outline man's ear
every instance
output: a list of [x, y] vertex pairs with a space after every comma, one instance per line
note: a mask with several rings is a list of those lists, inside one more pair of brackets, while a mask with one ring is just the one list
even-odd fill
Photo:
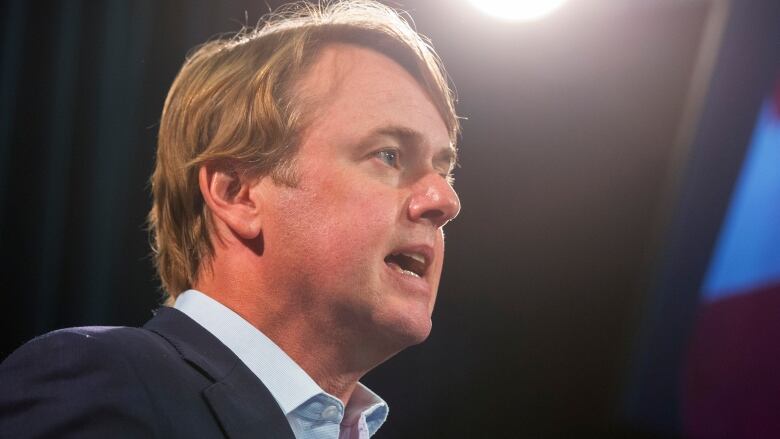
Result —
[[255, 198], [253, 188], [259, 181], [254, 178], [247, 178], [231, 167], [225, 167], [212, 163], [207, 163], [200, 166], [198, 177], [200, 190], [204, 200], [213, 215], [219, 219], [230, 229], [240, 237], [249, 240], [258, 237], [261, 231], [261, 207]]

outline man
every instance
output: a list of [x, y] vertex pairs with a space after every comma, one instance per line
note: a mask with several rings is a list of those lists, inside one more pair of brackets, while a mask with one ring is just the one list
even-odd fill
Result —
[[0, 436], [367, 438], [383, 424], [389, 408], [378, 396], [357, 382], [364, 374], [399, 351], [427, 338], [443, 261], [443, 225], [456, 216], [461, 205], [450, 183], [458, 124], [445, 75], [433, 50], [391, 9], [369, 1], [349, 1], [322, 7], [296, 7], [274, 16], [261, 29], [203, 45], [187, 61], [169, 91], [161, 119], [156, 168], [152, 177], [153, 206], [150, 215], [158, 272], [171, 300], [142, 328], [72, 328], [44, 335], [23, 346], [4, 362], [0, 375]]

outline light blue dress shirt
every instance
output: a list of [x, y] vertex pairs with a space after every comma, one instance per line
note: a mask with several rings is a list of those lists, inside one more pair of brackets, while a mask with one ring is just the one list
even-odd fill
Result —
[[205, 294], [195, 290], [188, 290], [178, 296], [174, 307], [187, 315], [216, 337], [233, 352], [265, 385], [276, 400], [286, 417], [297, 439], [366, 439], [373, 435], [385, 421], [389, 410], [387, 404], [375, 393], [358, 382], [346, 408], [339, 399], [327, 393], [317, 385], [309, 375], [279, 347], [260, 331], [233, 311]]

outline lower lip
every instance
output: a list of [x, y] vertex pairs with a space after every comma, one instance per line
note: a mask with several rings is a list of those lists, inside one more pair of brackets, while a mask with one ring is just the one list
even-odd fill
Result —
[[394, 267], [387, 263], [385, 263], [385, 267], [391, 279], [400, 286], [402, 290], [407, 290], [416, 294], [429, 295], [430, 293], [430, 286], [424, 277], [419, 277], [403, 273]]

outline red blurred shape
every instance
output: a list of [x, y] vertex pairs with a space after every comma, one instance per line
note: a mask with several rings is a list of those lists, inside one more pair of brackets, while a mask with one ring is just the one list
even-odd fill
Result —
[[745, 292], [708, 304], [703, 304], [698, 316], [682, 378], [682, 414], [686, 439], [713, 439], [717, 438], [742, 439], [780, 438], [780, 282]]

